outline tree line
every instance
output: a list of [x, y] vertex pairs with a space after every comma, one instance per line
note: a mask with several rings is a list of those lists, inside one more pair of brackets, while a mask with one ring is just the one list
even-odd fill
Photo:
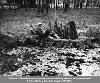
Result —
[[84, 6], [84, 4], [86, 9], [89, 5], [90, 7], [90, 3], [92, 6], [99, 6], [100, 8], [100, 0], [7, 0], [7, 2], [10, 6], [11, 3], [15, 3], [18, 7], [19, 8], [23, 8], [23, 7], [27, 9], [29, 8], [33, 8], [33, 9], [37, 8], [37, 11], [41, 13], [43, 13], [45, 11], [47, 14], [50, 7], [50, 3], [51, 5], [53, 2], [54, 6], [54, 8], [55, 6], [57, 10], [58, 6], [58, 5], [62, 3], [63, 4], [63, 8], [66, 13], [70, 8], [70, 4], [73, 4], [74, 8], [74, 9], [78, 9], [78, 8], [82, 9]]

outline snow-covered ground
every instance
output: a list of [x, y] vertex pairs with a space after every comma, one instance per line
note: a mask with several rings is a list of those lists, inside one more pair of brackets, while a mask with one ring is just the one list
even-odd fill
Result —
[[7, 76], [7, 75], [14, 76], [25, 76], [23, 75], [32, 76], [30, 75], [35, 76], [100, 76], [100, 48], [90, 49], [89, 49], [86, 51], [82, 50], [78, 50], [75, 48], [58, 48], [58, 49], [53, 47], [49, 48], [45, 48], [40, 50], [40, 49], [36, 47], [37, 48], [31, 47], [33, 48], [24, 47], [20, 47], [16, 49], [14, 49], [6, 54], [8, 54], [9, 56], [16, 55], [14, 56], [19, 56], [19, 58], [17, 58], [17, 63], [16, 61], [15, 65], [18, 65], [22, 63], [21, 67], [17, 69], [18, 70], [11, 72], [13, 71], [8, 72], [2, 75]]

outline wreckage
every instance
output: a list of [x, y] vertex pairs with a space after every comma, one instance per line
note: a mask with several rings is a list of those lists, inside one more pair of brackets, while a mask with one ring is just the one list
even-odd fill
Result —
[[32, 28], [32, 30], [30, 30], [32, 35], [37, 35], [38, 37], [39, 38], [43, 40], [43, 39], [47, 39], [47, 38], [51, 39], [55, 41], [77, 41], [78, 37], [78, 36], [75, 23], [74, 21], [68, 22], [70, 23], [65, 23], [64, 26], [61, 22], [60, 24], [57, 20], [55, 20], [54, 25], [53, 29], [54, 28], [53, 30], [51, 27], [51, 22], [49, 22], [49, 29], [45, 30], [45, 32], [43, 32], [42, 27], [42, 23], [38, 23], [36, 30], [32, 25], [30, 25]]

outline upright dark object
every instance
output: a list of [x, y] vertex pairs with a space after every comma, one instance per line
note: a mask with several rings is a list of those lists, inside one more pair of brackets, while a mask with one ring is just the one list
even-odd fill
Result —
[[83, 5], [83, 0], [81, 0], [80, 3], [80, 9], [82, 9]]
[[58, 24], [57, 23], [57, 18], [54, 22], [54, 31], [57, 35], [58, 32], [57, 31]]
[[69, 22], [68, 24], [70, 27], [70, 39], [78, 39], [77, 30], [76, 31], [76, 26], [74, 21]]
[[87, 9], [87, 8], [89, 4], [89, 0], [87, 0], [86, 3], [85, 9]]
[[68, 4], [70, 4], [70, 0], [65, 0], [63, 1], [64, 3], [64, 12], [65, 12], [69, 11], [67, 10], [70, 9], [70, 5]]
[[65, 22], [64, 31], [64, 39], [70, 39], [70, 26], [66, 23]]

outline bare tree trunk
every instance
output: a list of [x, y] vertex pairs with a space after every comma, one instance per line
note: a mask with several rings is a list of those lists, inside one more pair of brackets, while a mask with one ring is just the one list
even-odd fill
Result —
[[76, 9], [78, 9], [80, 5], [80, 0], [77, 0], [76, 7]]
[[67, 12], [68, 10], [69, 8], [70, 10], [70, 0], [65, 0], [63, 1], [64, 5], [64, 11]]
[[86, 0], [86, 4], [85, 8], [87, 9], [89, 2], [89, 0]]
[[36, 8], [36, 0], [30, 0], [30, 8], [34, 8], [32, 9]]
[[74, 9], [76, 9], [76, 0], [74, 0]]
[[83, 0], [80, 0], [80, 9], [82, 9], [83, 5]]
[[38, 13], [41, 13], [41, 0], [38, 0]]
[[50, 0], [46, 0], [46, 14], [48, 14], [49, 10], [49, 6]]

